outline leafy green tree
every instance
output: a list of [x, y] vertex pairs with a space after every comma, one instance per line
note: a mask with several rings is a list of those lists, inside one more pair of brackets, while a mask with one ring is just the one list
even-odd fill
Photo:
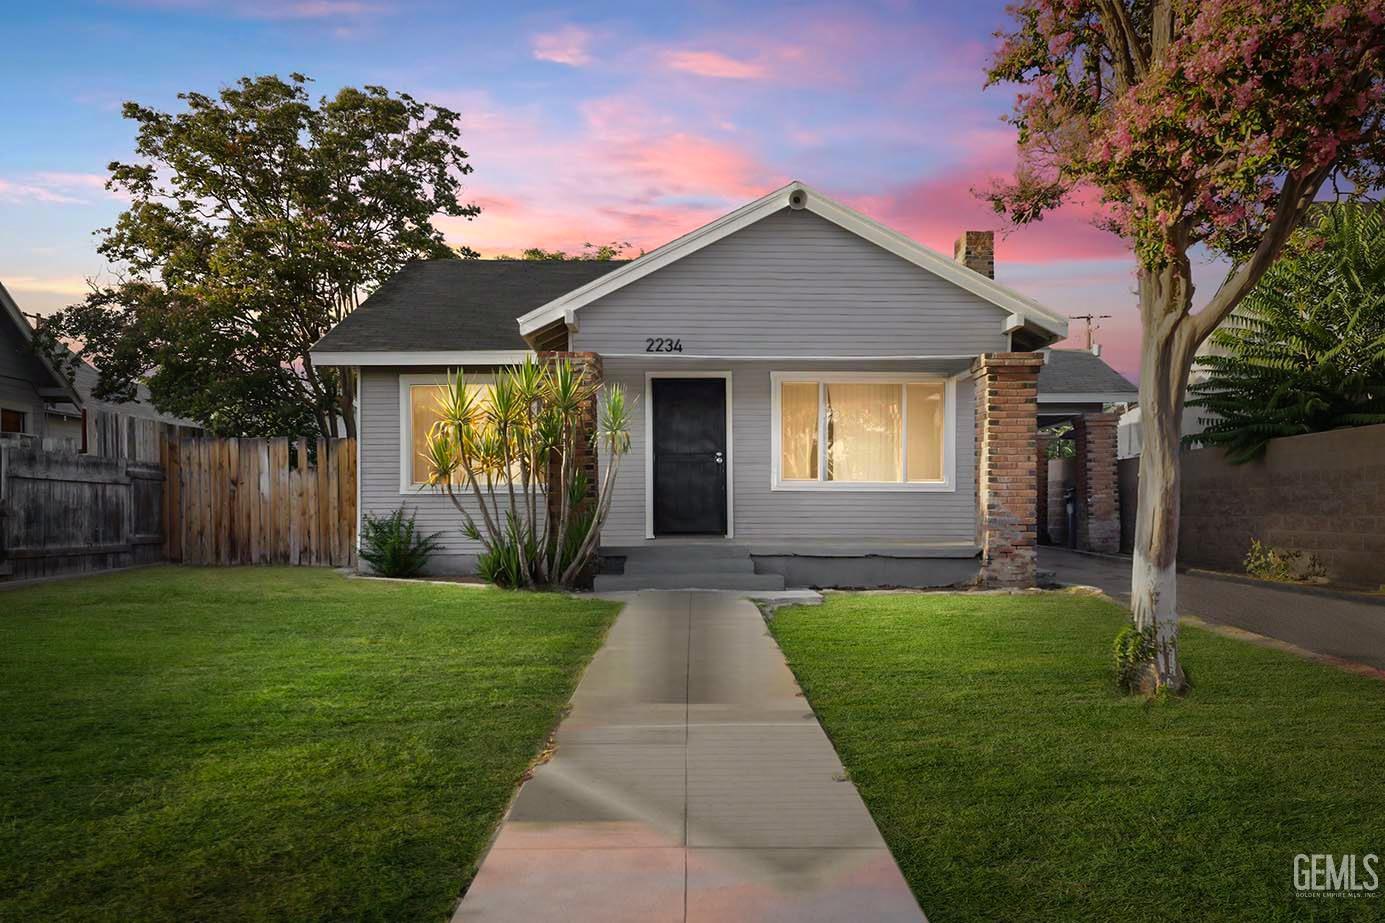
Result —
[[1350, 426], [1385, 423], [1385, 221], [1379, 208], [1344, 204], [1323, 208], [1317, 220], [1294, 234], [1284, 253], [1210, 339], [1214, 349], [1196, 362], [1206, 378], [1192, 385], [1188, 406], [1202, 410], [1207, 429], [1190, 440], [1226, 449], [1230, 460], [1241, 463], [1262, 455], [1268, 439]]
[[449, 247], [431, 220], [436, 214], [472, 218], [480, 209], [460, 201], [461, 178], [472, 171], [459, 141], [458, 113], [374, 86], [341, 89], [334, 97], [311, 100], [306, 76], [243, 78], [213, 96], [192, 92], [180, 94], [185, 110], [171, 114], [131, 102], [122, 111], [137, 124], [136, 163], [110, 163], [108, 188], [128, 196], [131, 204], [101, 236], [98, 249], [113, 265], [115, 283], [95, 286], [87, 299], [54, 316], [42, 329], [51, 346], [70, 341], [102, 372], [97, 397], [127, 401], [144, 378], [159, 409], [203, 422], [218, 434], [338, 434], [339, 420], [353, 436], [353, 381], [348, 370], [315, 368], [308, 351], [315, 342], [357, 305], [360, 297], [414, 258], [476, 257], [474, 251]]
[[[600, 262], [624, 259], [624, 254], [632, 247], [629, 242], [612, 241], [604, 244], [596, 245], [589, 242], [583, 244], [583, 250], [579, 253], [572, 254], [562, 250], [546, 250], [536, 247], [524, 249], [518, 259], [529, 261], [596, 261]], [[515, 259], [517, 258], [502, 254], [498, 259]]]

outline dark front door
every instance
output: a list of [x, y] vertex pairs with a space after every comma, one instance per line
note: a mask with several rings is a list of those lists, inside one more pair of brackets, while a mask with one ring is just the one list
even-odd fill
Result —
[[651, 381], [653, 426], [653, 521], [655, 534], [727, 534], [726, 476], [726, 381], [721, 378], [656, 378]]

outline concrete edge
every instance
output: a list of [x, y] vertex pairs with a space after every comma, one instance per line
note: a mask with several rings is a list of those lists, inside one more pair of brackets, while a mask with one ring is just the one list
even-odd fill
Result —
[[1385, 606], [1385, 594], [1381, 594], [1290, 582], [1266, 580], [1249, 576], [1198, 568], [1190, 567], [1179, 571], [1189, 575], [1249, 586], [1281, 590], [1300, 594], [1325, 598], [1332, 598], [1381, 606]]
[[[1283, 652], [1313, 662], [1377, 680], [1385, 681], [1385, 670], [1344, 658], [1317, 652], [1284, 641], [1236, 627], [1208, 621], [1196, 615], [1182, 614], [1178, 618], [1180, 627], [1187, 625], [1220, 636]], [[1064, 584], [1064, 588], [1103, 598], [1129, 612], [1129, 607], [1127, 603], [1094, 586], [1079, 584]]]

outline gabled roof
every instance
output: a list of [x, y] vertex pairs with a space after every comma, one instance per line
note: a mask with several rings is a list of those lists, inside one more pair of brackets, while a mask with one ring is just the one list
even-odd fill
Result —
[[426, 351], [440, 353], [464, 351], [527, 351], [529, 347], [520, 335], [515, 319], [544, 303], [625, 265], [625, 261], [556, 261], [443, 259], [411, 262], [383, 284], [311, 348], [315, 361], [333, 365], [344, 354]]
[[1094, 353], [1083, 349], [1046, 349], [1046, 361], [1039, 374], [1037, 385], [1040, 402], [1075, 401], [1112, 403], [1134, 400], [1139, 389]]
[[80, 407], [81, 397], [67, 377], [55, 367], [47, 355], [33, 348], [33, 331], [28, 321], [4, 286], [0, 282], [0, 312], [17, 332], [23, 345], [30, 350], [34, 360], [35, 370], [48, 379], [47, 385], [36, 380], [33, 384], [40, 397], [50, 400], [67, 400]]
[[578, 324], [576, 314], [585, 306], [609, 294], [785, 208], [803, 208], [964, 289], [1010, 313], [1005, 330], [1029, 327], [1050, 343], [1067, 335], [1067, 321], [1038, 303], [885, 226], [855, 210], [834, 201], [797, 180], [569, 292], [563, 293], [519, 318], [519, 332], [526, 337], [560, 320], [572, 328]]

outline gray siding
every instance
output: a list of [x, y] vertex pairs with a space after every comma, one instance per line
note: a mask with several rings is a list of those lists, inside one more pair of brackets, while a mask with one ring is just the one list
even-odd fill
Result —
[[580, 310], [572, 348], [614, 355], [644, 353], [647, 337], [681, 338], [685, 356], [858, 356], [971, 355], [1008, 348], [1008, 339], [1002, 330], [1005, 311], [811, 213], [786, 209], [633, 283]]
[[0, 406], [26, 413], [25, 430], [32, 435], [42, 436], [45, 432], [45, 404], [38, 394], [34, 383], [49, 384], [51, 377], [31, 351], [27, 343], [21, 339], [20, 333], [9, 322], [0, 322], [5, 331], [0, 336]]
[[[732, 445], [735, 540], [740, 541], [775, 540], [797, 541], [854, 540], [936, 542], [971, 542], [975, 540], [974, 457], [974, 389], [965, 377], [957, 382], [956, 482], [954, 491], [771, 491], [770, 371], [842, 370], [841, 364], [799, 362], [679, 362], [676, 369], [732, 370]], [[631, 429], [631, 452], [621, 461], [612, 506], [602, 538], [607, 545], [638, 543], [646, 538], [645, 501], [645, 370], [651, 366], [644, 360], [605, 360], [605, 381], [620, 384], [636, 399]], [[851, 364], [852, 371], [881, 371], [938, 370], [919, 363], [861, 363]]]

